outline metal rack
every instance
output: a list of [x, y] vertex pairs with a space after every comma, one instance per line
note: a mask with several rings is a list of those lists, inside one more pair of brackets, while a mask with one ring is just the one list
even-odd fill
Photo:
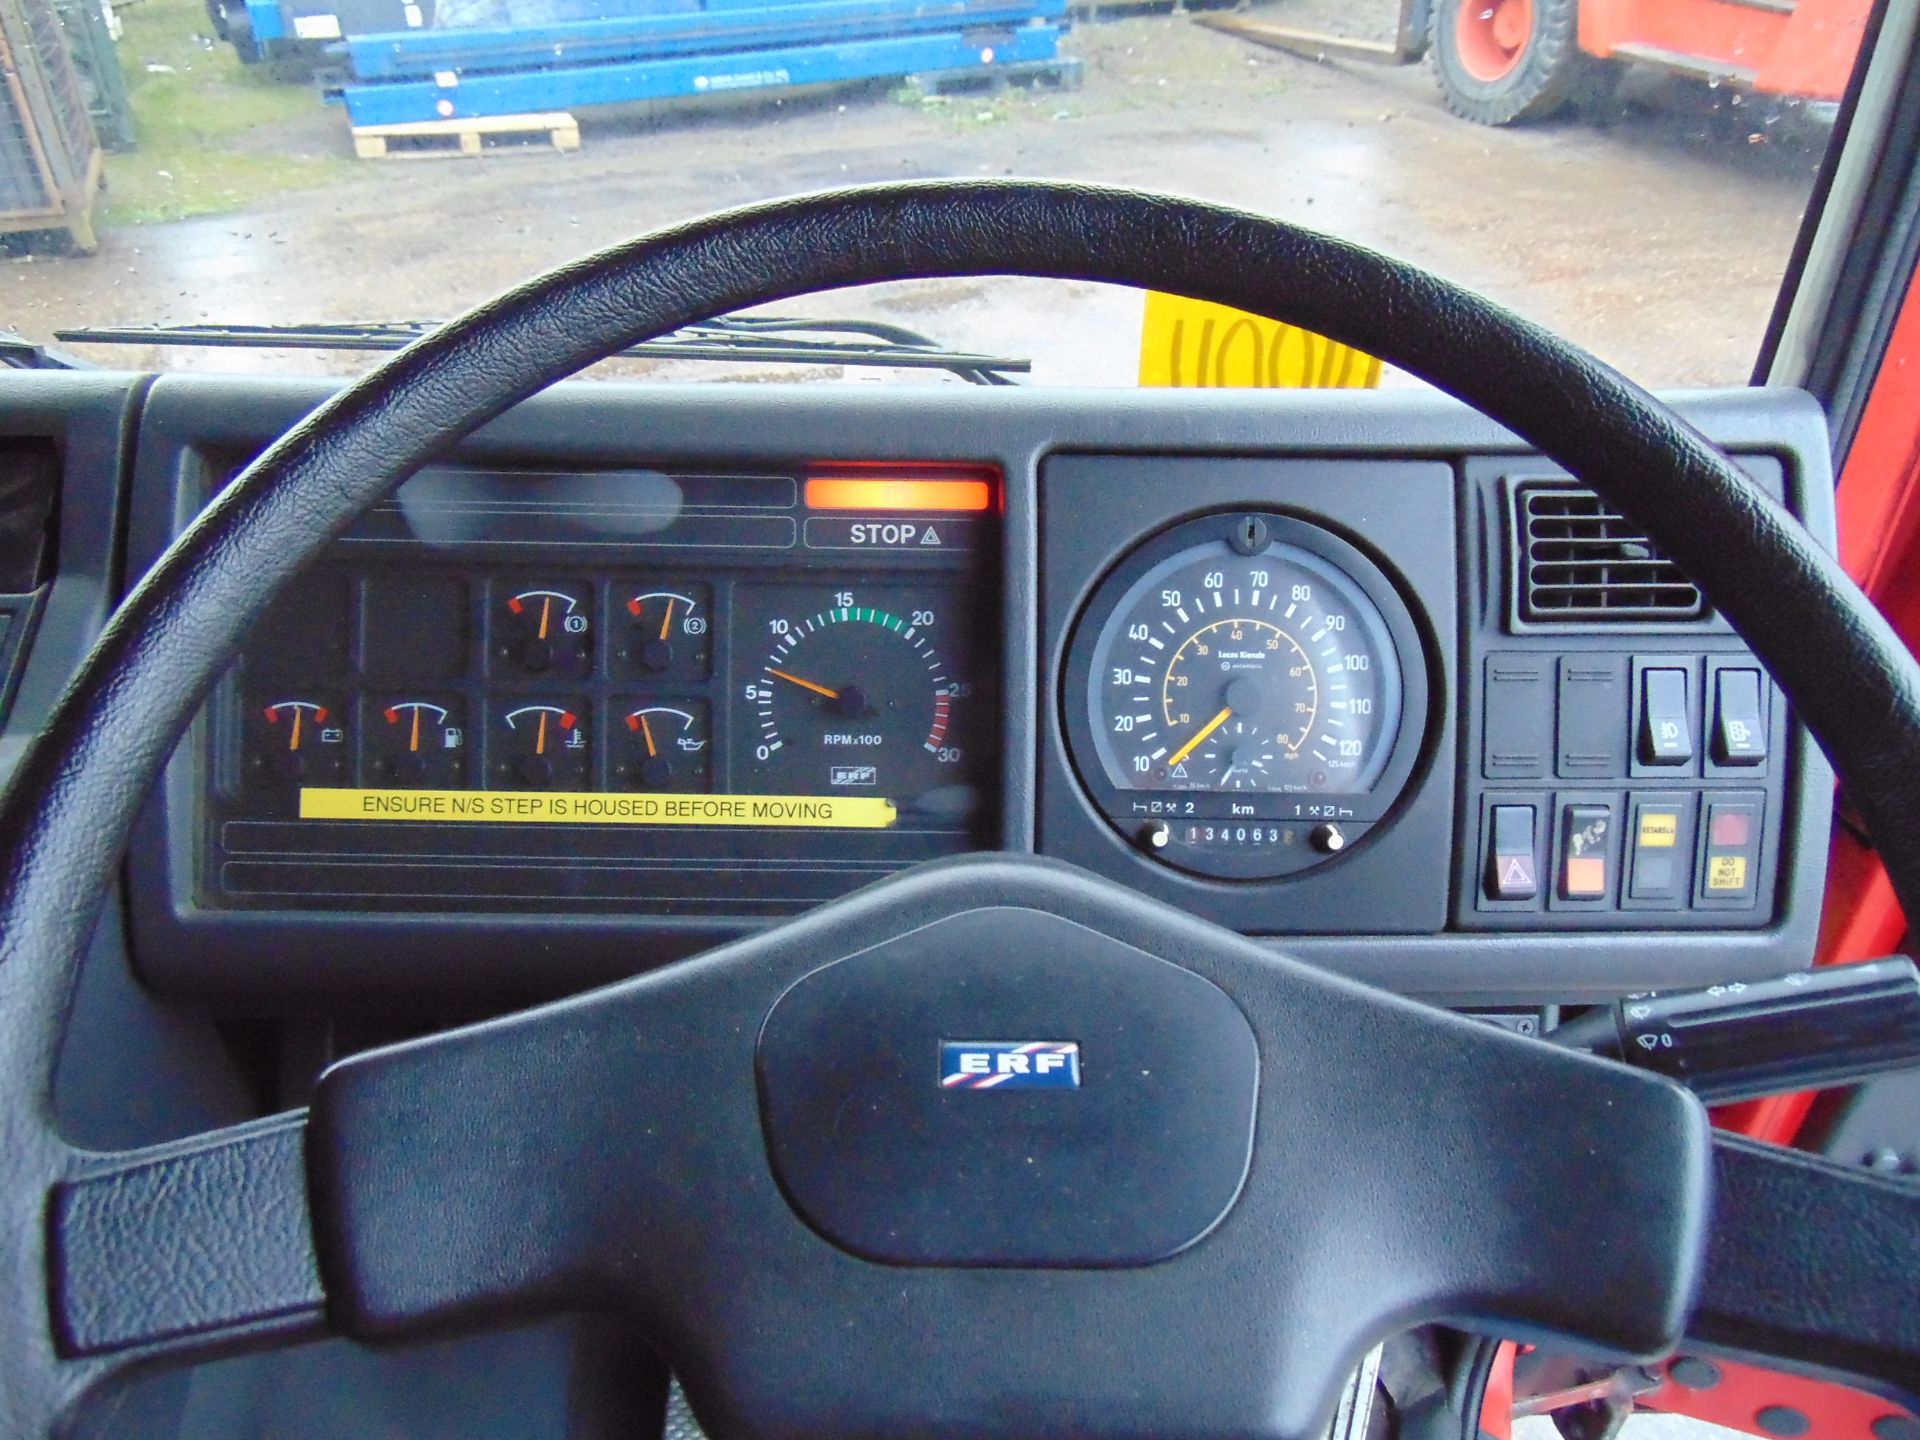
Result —
[[88, 110], [88, 99], [53, 0], [0, 0], [0, 233], [64, 230], [73, 249], [85, 253], [96, 248], [91, 209], [101, 181], [101, 148]]

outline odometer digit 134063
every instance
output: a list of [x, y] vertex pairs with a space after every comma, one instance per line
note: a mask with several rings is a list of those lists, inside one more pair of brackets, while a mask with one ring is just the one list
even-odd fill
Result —
[[1111, 820], [1161, 860], [1224, 878], [1258, 878], [1286, 873], [1334, 855], [1361, 837], [1399, 790], [1419, 716], [1411, 698], [1403, 651], [1418, 663], [1418, 641], [1389, 581], [1361, 552], [1329, 532], [1285, 516], [1241, 513], [1186, 523], [1150, 541], [1122, 562], [1099, 588], [1077, 635], [1065, 706], [1081, 775]]

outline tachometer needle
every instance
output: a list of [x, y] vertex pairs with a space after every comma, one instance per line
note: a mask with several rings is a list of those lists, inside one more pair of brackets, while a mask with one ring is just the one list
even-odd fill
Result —
[[1166, 763], [1169, 769], [1180, 764], [1204, 741], [1229, 719], [1233, 712], [1230, 706], [1224, 707], [1207, 722], [1204, 726], [1170, 757]]
[[830, 699], [840, 699], [840, 692], [775, 668], [767, 666], [767, 672], [773, 676]]

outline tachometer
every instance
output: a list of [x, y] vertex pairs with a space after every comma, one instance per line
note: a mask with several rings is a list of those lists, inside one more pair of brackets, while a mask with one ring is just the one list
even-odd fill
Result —
[[1239, 514], [1189, 522], [1149, 542], [1121, 563], [1098, 590], [1076, 638], [1065, 706], [1081, 774], [1108, 817], [1159, 857], [1203, 873], [1245, 878], [1286, 873], [1343, 849], [1376, 820], [1399, 787], [1390, 769], [1420, 718], [1412, 705], [1402, 652], [1418, 652], [1410, 621], [1385, 577], [1358, 550], [1323, 530], [1283, 516]]
[[766, 647], [743, 691], [755, 788], [772, 793], [874, 795], [890, 799], [903, 813], [951, 822], [969, 815], [981, 798], [966, 778], [964, 725], [971, 689], [950, 646], [960, 643], [945, 593], [788, 591], [793, 606], [765, 617]]

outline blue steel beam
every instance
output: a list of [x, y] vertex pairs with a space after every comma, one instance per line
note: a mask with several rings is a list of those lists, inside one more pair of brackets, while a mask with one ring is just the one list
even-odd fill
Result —
[[348, 37], [344, 47], [356, 79], [367, 80], [429, 76], [446, 71], [507, 70], [546, 66], [660, 58], [680, 54], [769, 49], [821, 42], [840, 42], [996, 25], [1013, 26], [1034, 18], [1056, 18], [1066, 14], [1067, 0], [814, 0], [810, 3], [611, 17], [523, 27], [481, 27], [407, 31]]
[[840, 44], [822, 44], [724, 54], [479, 74], [445, 87], [429, 80], [347, 85], [341, 93], [352, 124], [360, 126], [553, 111], [596, 105], [779, 88], [928, 72], [1047, 61], [1056, 57], [1060, 26], [1037, 22], [1011, 30], [925, 34]]

